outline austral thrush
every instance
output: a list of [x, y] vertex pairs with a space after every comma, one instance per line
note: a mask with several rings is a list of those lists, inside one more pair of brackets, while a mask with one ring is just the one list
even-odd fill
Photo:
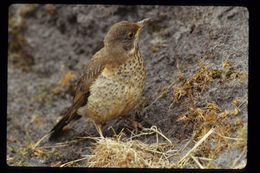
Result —
[[65, 125], [67, 125], [70, 121], [78, 119], [79, 115], [91, 117], [94, 121], [100, 136], [103, 137], [102, 128], [102, 123], [109, 121], [119, 116], [125, 116], [136, 106], [144, 90], [145, 80], [146, 75], [143, 58], [141, 56], [138, 45], [140, 32], [149, 19], [146, 19], [136, 23], [125, 21], [114, 24], [110, 29], [104, 39], [104, 47], [97, 52], [90, 61], [76, 86], [76, 90], [72, 105], [64, 116], [54, 127], [50, 132], [53, 135], [61, 131]]

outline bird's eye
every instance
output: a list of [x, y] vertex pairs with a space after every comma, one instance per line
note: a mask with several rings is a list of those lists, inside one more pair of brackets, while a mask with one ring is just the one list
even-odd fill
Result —
[[134, 33], [133, 32], [129, 32], [128, 35], [128, 39], [132, 39], [134, 37]]

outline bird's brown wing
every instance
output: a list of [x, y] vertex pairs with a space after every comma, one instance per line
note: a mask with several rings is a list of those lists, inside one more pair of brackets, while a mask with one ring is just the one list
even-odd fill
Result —
[[77, 110], [81, 107], [85, 105], [86, 105], [89, 94], [89, 90], [91, 85], [101, 73], [103, 70], [105, 66], [105, 61], [102, 61], [103, 57], [99, 55], [102, 50], [101, 50], [95, 54], [89, 63], [83, 74], [80, 78], [76, 86], [76, 90], [72, 105], [61, 120], [56, 124], [50, 132], [53, 136], [57, 135], [63, 128], [65, 126], [71, 121], [74, 120], [79, 119], [81, 116], [77, 114]]

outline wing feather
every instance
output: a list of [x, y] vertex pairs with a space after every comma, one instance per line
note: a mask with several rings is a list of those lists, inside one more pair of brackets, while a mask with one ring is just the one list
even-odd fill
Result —
[[81, 116], [77, 114], [77, 110], [81, 107], [87, 104], [87, 100], [90, 94], [89, 90], [91, 85], [98, 77], [102, 72], [105, 67], [106, 63], [103, 56], [101, 56], [101, 53], [103, 49], [100, 50], [100, 51], [95, 54], [84, 71], [77, 84], [76, 90], [72, 105], [60, 121], [55, 125], [51, 131], [52, 135], [50, 136], [54, 136], [58, 134], [63, 128], [65, 126], [71, 121], [74, 120], [79, 119]]

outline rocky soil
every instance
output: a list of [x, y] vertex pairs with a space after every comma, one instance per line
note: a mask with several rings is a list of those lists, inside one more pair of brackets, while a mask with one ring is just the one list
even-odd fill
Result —
[[[57, 121], [70, 105], [73, 97], [73, 86], [84, 67], [89, 61], [94, 53], [102, 47], [103, 38], [111, 25], [117, 22], [124, 20], [136, 22], [145, 18], [151, 18], [152, 22], [145, 27], [140, 35], [139, 48], [144, 59], [147, 74], [145, 91], [139, 106], [128, 115], [139, 122], [146, 128], [157, 127], [174, 145], [176, 150], [181, 149], [190, 140], [181, 156], [185, 155], [208, 130], [214, 127], [216, 132], [206, 143], [213, 146], [218, 139], [221, 147], [212, 154], [213, 148], [204, 145], [193, 155], [197, 157], [208, 157], [211, 161], [207, 162], [201, 158], [200, 163], [211, 168], [240, 168], [246, 165], [246, 143], [239, 143], [247, 133], [248, 67], [248, 40], [249, 42], [248, 10], [244, 7], [155, 6], [83, 5], [19, 5], [10, 5], [9, 11], [8, 66], [7, 134], [7, 164], [13, 166], [59, 166], [70, 161], [79, 159], [85, 155], [90, 155], [93, 151], [89, 148], [95, 144], [95, 140], [79, 138], [89, 136], [99, 136], [91, 120], [86, 117], [72, 123], [68, 129], [55, 141], [44, 140], [39, 146], [50, 146], [43, 150], [34, 151], [31, 146], [54, 126]], [[118, 134], [123, 128], [126, 137], [130, 137], [131, 133], [135, 133], [132, 125], [121, 117], [103, 125], [104, 136], [113, 138], [114, 133]], [[137, 139], [148, 144], [156, 143], [156, 135], [146, 135]], [[199, 168], [198, 164], [190, 159], [184, 167]], [[214, 105], [215, 112], [211, 118], [206, 118], [210, 111], [209, 105]], [[84, 167], [89, 164], [84, 160], [71, 165]], [[219, 127], [231, 127], [222, 133]], [[158, 140], [165, 143], [165, 138], [160, 136]], [[177, 158], [171, 157], [169, 161], [174, 163]], [[198, 119], [199, 114], [202, 118]]]

